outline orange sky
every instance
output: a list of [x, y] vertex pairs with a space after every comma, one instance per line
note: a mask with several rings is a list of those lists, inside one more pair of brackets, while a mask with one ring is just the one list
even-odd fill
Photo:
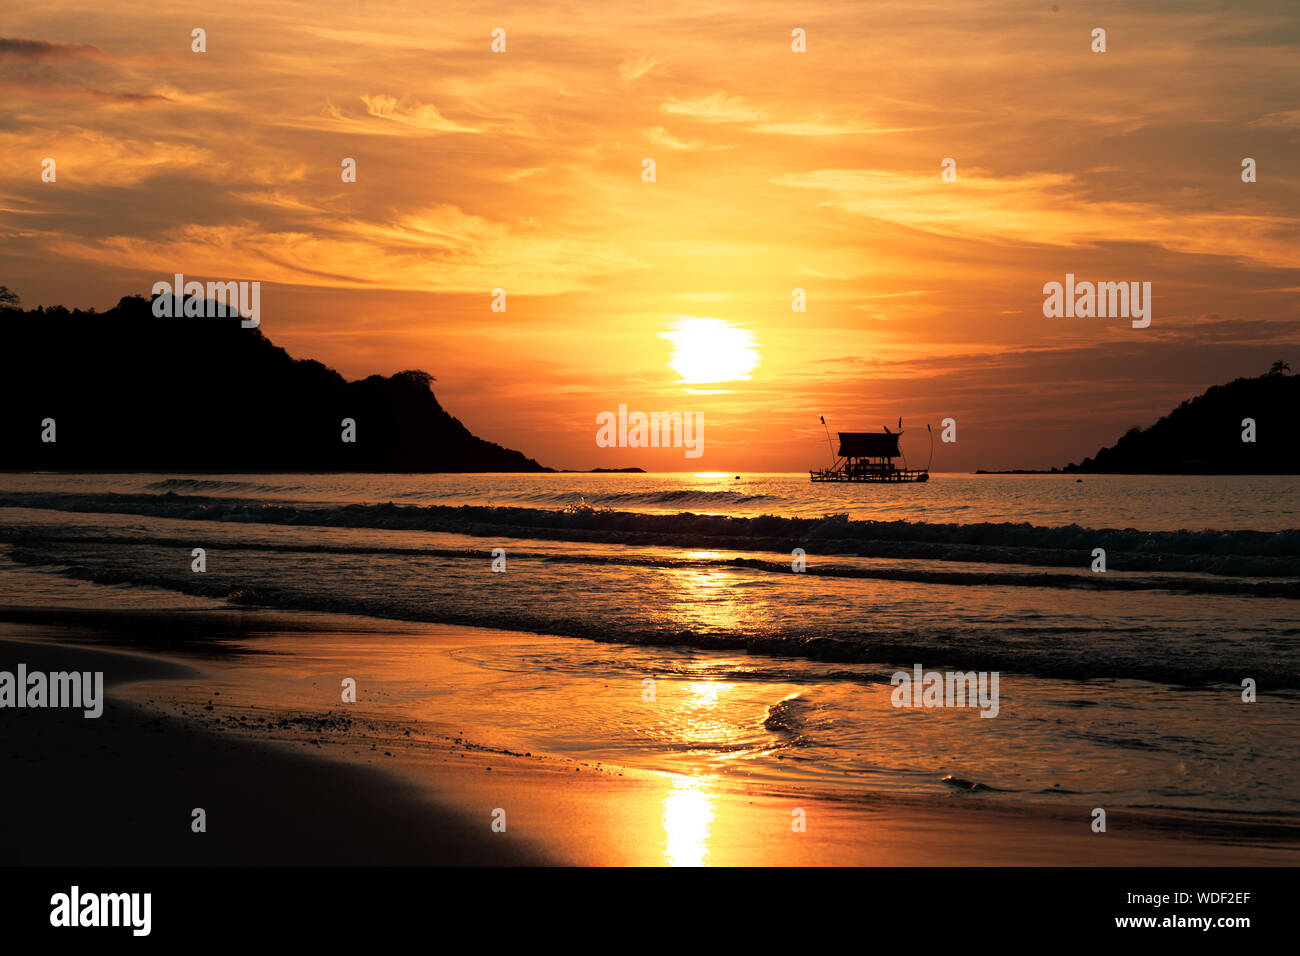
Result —
[[[94, 11], [55, 0], [7, 14], [0, 51], [0, 278], [32, 305], [107, 306], [171, 276], [262, 281], [262, 332], [296, 356], [316, 358], [353, 377], [417, 367], [435, 374], [438, 399], [476, 433], [561, 468], [640, 466], [656, 470], [802, 470], [826, 459], [819, 414], [846, 431], [906, 420], [904, 448], [925, 462], [924, 423], [956, 418], [959, 442], [936, 449], [936, 470], [1052, 466], [1078, 459], [1211, 384], [1264, 371], [1278, 357], [1298, 367], [1300, 18], [1293, 3], [1058, 3], [820, 3], [480, 4], [463, 13], [443, 5], [360, 2], [99, 4]], [[1044, 282], [1078, 278], [1152, 282], [1153, 323], [1042, 317]], [[595, 415], [619, 407], [705, 413], [705, 452], [597, 448]], [[701, 348], [669, 334], [680, 327], [715, 333]], [[1258, 183], [1241, 182], [1241, 158], [1257, 159]], [[1107, 29], [1107, 53], [1090, 52], [1092, 28]], [[57, 183], [40, 182], [42, 158], [57, 160]], [[357, 183], [340, 181], [342, 158], [357, 159]], [[207, 30], [207, 53], [190, 52], [193, 28]], [[506, 53], [490, 52], [492, 28], [506, 29]], [[490, 311], [492, 289], [507, 290], [507, 312]], [[807, 31], [807, 53], [790, 51], [793, 28]], [[957, 182], [940, 181], [943, 158], [957, 160]], [[807, 312], [791, 312], [793, 288], [807, 290]], [[657, 161], [657, 182], [641, 181], [645, 157]]]

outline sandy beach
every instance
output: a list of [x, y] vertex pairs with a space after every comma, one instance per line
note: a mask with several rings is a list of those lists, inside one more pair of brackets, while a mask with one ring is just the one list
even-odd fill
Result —
[[[857, 793], [828, 794], [725, 774], [656, 772], [615, 762], [521, 748], [508, 720], [477, 724], [429, 705], [441, 692], [490, 698], [494, 689], [467, 660], [486, 650], [507, 654], [561, 638], [470, 628], [258, 611], [96, 615], [11, 607], [0, 614], [0, 667], [103, 670], [109, 699], [98, 721], [70, 711], [0, 711], [0, 736], [11, 783], [0, 798], [10, 819], [24, 822], [6, 838], [8, 862], [16, 864], [195, 864], [946, 865], [1141, 865], [1155, 859], [1170, 865], [1294, 865], [1300, 861], [1300, 834], [1285, 822], [1253, 817], [1251, 823], [1114, 809], [1105, 834], [1091, 833], [1087, 807], [1006, 805], [961, 792], [939, 798]], [[584, 685], [584, 699], [557, 700], [556, 722], [567, 708], [603, 706]], [[343, 704], [339, 688], [345, 676], [357, 681], [357, 702]], [[191, 810], [206, 810], [207, 833], [191, 833]], [[538, 692], [564, 697], [566, 678], [562, 674]], [[801, 811], [806, 827], [798, 833], [792, 824]]]

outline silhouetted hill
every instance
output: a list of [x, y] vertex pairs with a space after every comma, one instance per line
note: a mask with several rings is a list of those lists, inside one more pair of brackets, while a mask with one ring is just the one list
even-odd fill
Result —
[[[126, 296], [111, 310], [101, 313], [65, 310], [0, 311], [4, 348], [0, 355], [0, 467], [30, 469], [274, 471], [311, 470], [418, 472], [533, 472], [549, 470], [520, 453], [476, 437], [442, 408], [430, 389], [431, 375], [418, 370], [350, 382], [317, 361], [294, 359], [254, 328], [241, 328], [239, 318], [154, 318], [148, 299]], [[42, 420], [55, 419], [56, 442], [42, 442]], [[344, 418], [355, 419], [355, 444], [342, 441]]]
[[[1300, 474], [1300, 429], [1296, 422], [1296, 410], [1300, 405], [1300, 376], [1276, 372], [1256, 378], [1241, 378], [1225, 385], [1211, 387], [1203, 394], [1180, 404], [1176, 409], [1146, 429], [1133, 428], [1112, 447], [1101, 449], [1095, 456], [1067, 466], [1063, 471], [1081, 473], [1183, 474]], [[1254, 443], [1242, 441], [1244, 419], [1254, 419], [1256, 435]]]

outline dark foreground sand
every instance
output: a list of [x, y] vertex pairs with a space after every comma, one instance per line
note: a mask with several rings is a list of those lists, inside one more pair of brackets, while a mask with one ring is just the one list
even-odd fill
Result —
[[[5, 823], [5, 865], [266, 864], [536, 864], [548, 861], [519, 842], [494, 841], [486, 828], [468, 826], [452, 808], [437, 805], [410, 783], [370, 768], [346, 764], [219, 734], [114, 698], [100, 719], [84, 719], [78, 710], [0, 710], [0, 757], [5, 785], [0, 790], [0, 812]], [[40, 670], [103, 670], [109, 686], [133, 680], [185, 677], [185, 667], [137, 655], [52, 644], [0, 641], [0, 668], [10, 669], [18, 660]], [[198, 806], [208, 812], [208, 833], [191, 832], [191, 811]]]
[[[474, 728], [394, 719], [391, 712], [309, 706], [296, 689], [338, 674], [338, 659], [363, 644], [366, 662], [407, 660], [417, 639], [397, 625], [367, 623], [363, 640], [355, 634], [274, 632], [277, 619], [251, 616], [241, 626], [258, 639], [219, 650], [190, 619], [185, 632], [194, 639], [166, 652], [121, 649], [127, 636], [151, 633], [150, 624], [97, 626], [86, 618], [60, 624], [0, 623], [0, 669], [103, 670], [110, 691], [103, 718], [87, 721], [78, 711], [0, 710], [0, 797], [6, 864], [279, 864], [884, 865], [1295, 865], [1300, 859], [1300, 837], [1291, 826], [1267, 822], [1252, 828], [1114, 812], [1108, 834], [1093, 834], [1077, 815], [984, 805], [967, 799], [842, 798], [744, 788], [743, 783], [596, 766], [553, 755], [501, 752], [475, 743]], [[417, 640], [458, 646], [505, 637], [471, 629], [423, 627]], [[207, 810], [208, 832], [191, 833], [191, 809]], [[807, 815], [806, 832], [790, 828], [795, 808]], [[507, 814], [506, 833], [491, 829], [495, 813]], [[228, 633], [228, 615], [207, 623]], [[436, 670], [438, 655], [420, 655]]]

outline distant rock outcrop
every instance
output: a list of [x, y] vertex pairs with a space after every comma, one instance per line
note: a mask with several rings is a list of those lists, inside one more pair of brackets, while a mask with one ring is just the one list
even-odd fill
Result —
[[[419, 370], [350, 382], [317, 361], [294, 359], [254, 328], [242, 328], [238, 318], [155, 318], [148, 299], [127, 296], [108, 312], [70, 312], [64, 308], [0, 311], [0, 467], [14, 469], [438, 472], [536, 472], [549, 470], [519, 452], [476, 437], [441, 407], [430, 387], [432, 376]], [[344, 418], [355, 422], [355, 442], [344, 442]], [[55, 442], [43, 441], [47, 420], [53, 420]]]
[[[1062, 470], [1075, 473], [1183, 474], [1300, 474], [1300, 425], [1296, 422], [1300, 401], [1300, 376], [1288, 374], [1284, 363], [1277, 363], [1269, 374], [1209, 388], [1203, 395], [1187, 400], [1147, 429], [1133, 428], [1114, 445]], [[1242, 440], [1251, 433], [1252, 421], [1254, 441]]]

